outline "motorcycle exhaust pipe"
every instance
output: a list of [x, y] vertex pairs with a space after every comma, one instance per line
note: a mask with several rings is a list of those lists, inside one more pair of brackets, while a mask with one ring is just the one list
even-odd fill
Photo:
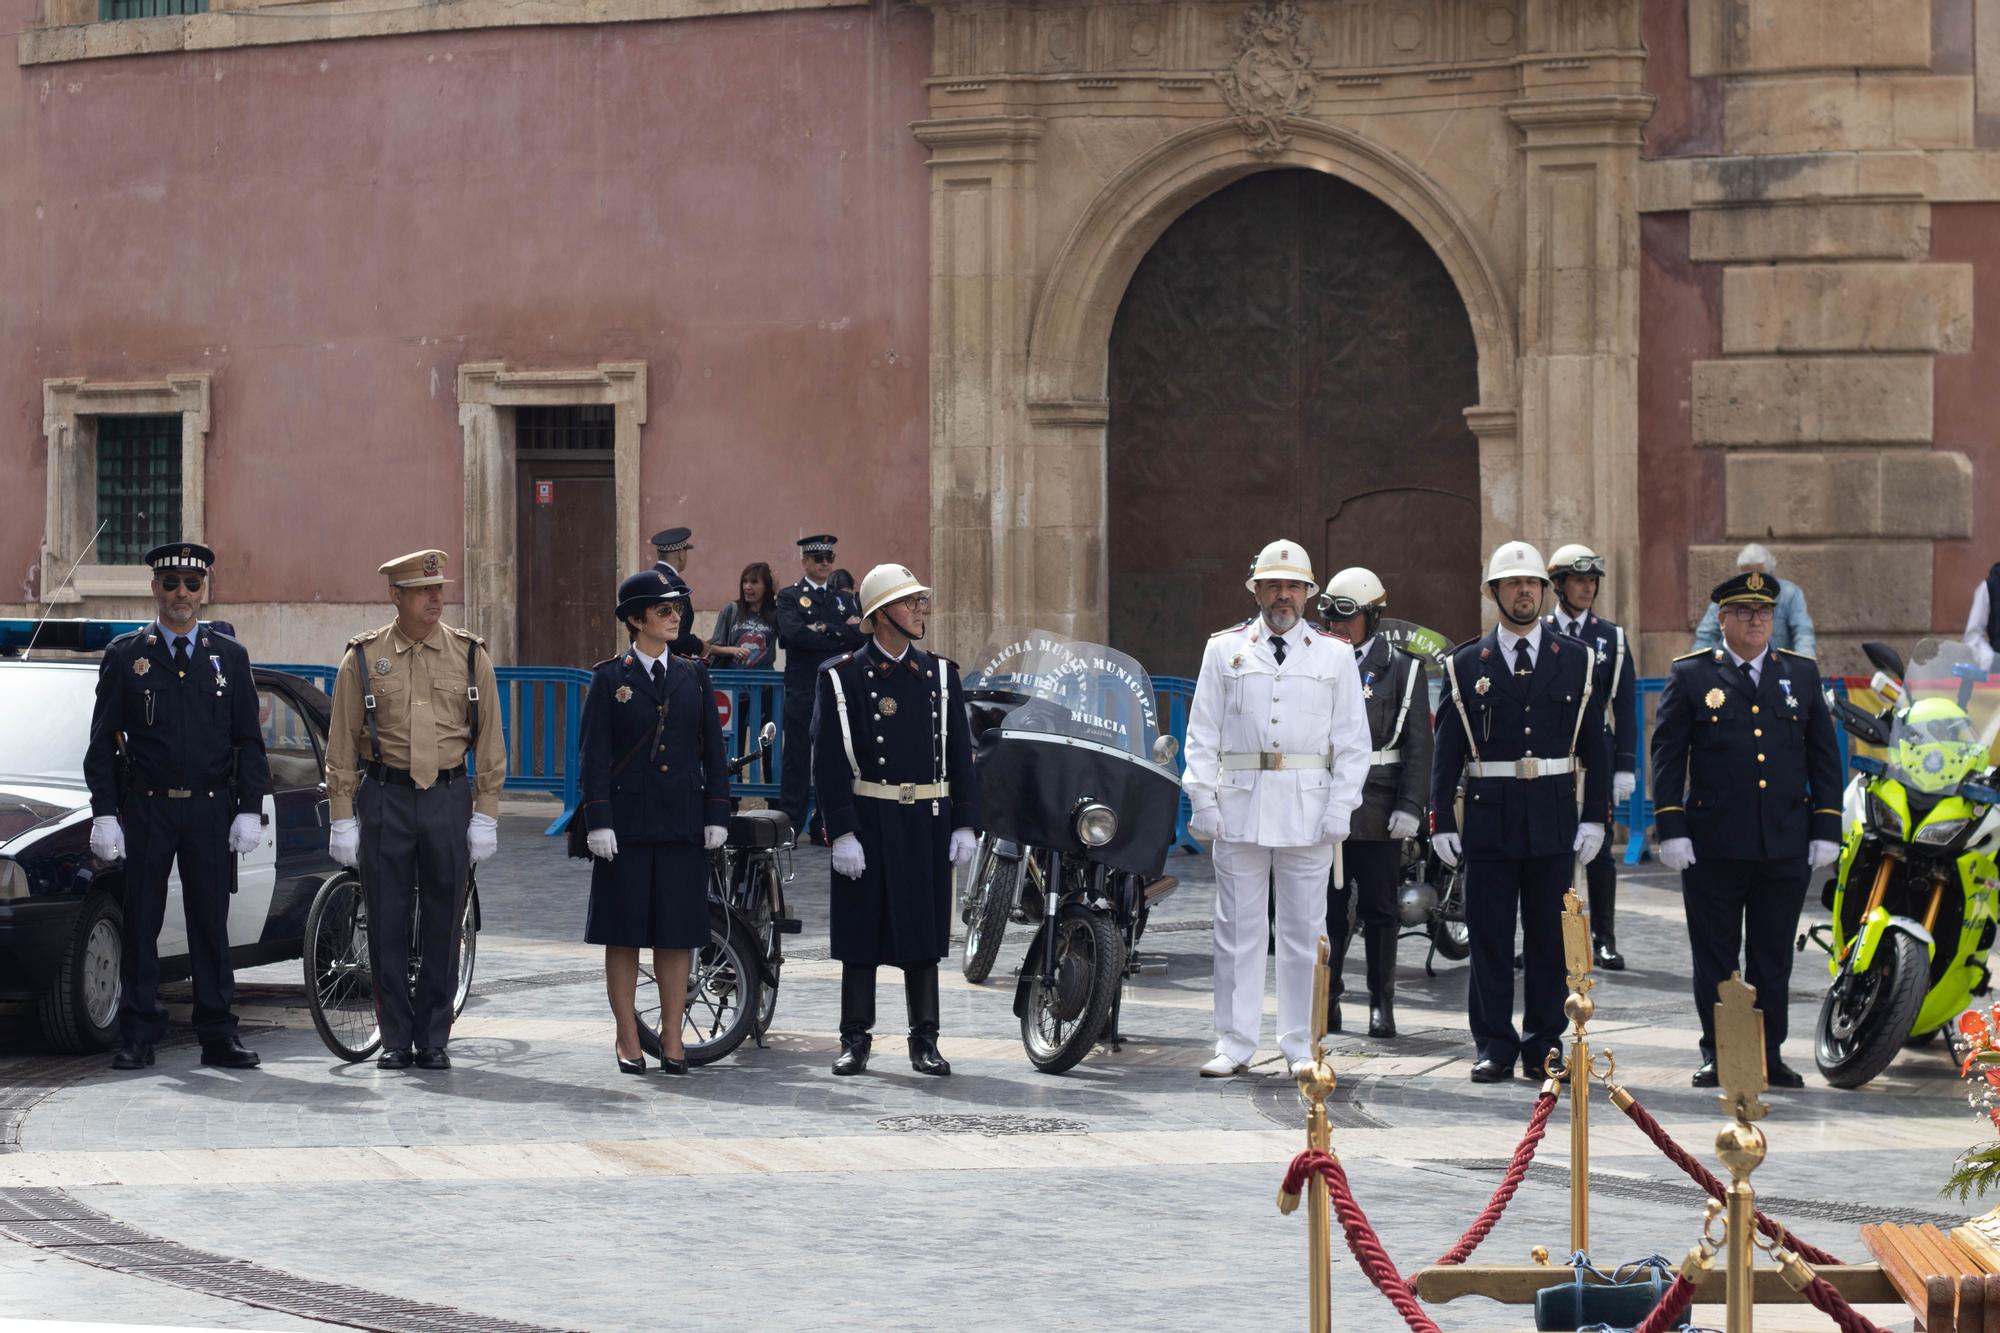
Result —
[[1138, 962], [1134, 970], [1136, 975], [1143, 976], [1166, 976], [1169, 971], [1169, 961], [1163, 957], [1142, 959]]

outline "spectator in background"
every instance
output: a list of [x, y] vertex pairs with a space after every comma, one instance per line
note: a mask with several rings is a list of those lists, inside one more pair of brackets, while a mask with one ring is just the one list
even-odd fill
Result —
[[855, 582], [851, 573], [842, 567], [833, 571], [829, 579], [829, 586], [833, 591], [853, 593], [855, 589]]
[[1995, 612], [2000, 609], [2000, 563], [1995, 563], [1983, 582], [1976, 587], [1963, 638], [1964, 643], [1976, 654], [1982, 669], [1992, 670], [1995, 655], [1993, 643], [2000, 626], [1995, 624]]
[[[1775, 620], [1769, 646], [1807, 657], [1816, 657], [1816, 636], [1802, 590], [1795, 581], [1779, 580], [1779, 591], [1775, 611]], [[1757, 571], [1776, 578], [1776, 561], [1771, 552], [1761, 544], [1750, 543], [1738, 554], [1737, 565], [1739, 572]], [[1724, 644], [1716, 605], [1711, 603], [1696, 631], [1694, 651], [1712, 650]]]
[[708, 644], [708, 654], [712, 661], [732, 669], [770, 669], [774, 666], [777, 643], [774, 576], [768, 563], [759, 561], [746, 566], [739, 577], [739, 597], [725, 606], [720, 613]]

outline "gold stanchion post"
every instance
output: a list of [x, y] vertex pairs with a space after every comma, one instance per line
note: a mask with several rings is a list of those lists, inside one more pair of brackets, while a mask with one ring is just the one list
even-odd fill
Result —
[[1589, 1246], [1589, 1105], [1593, 1058], [1585, 1030], [1596, 1009], [1590, 994], [1596, 983], [1592, 973], [1592, 943], [1589, 924], [1575, 891], [1565, 892], [1562, 925], [1569, 992], [1564, 1009], [1572, 1024], [1571, 1045], [1566, 1062], [1552, 1051], [1545, 1072], [1551, 1084], [1561, 1081], [1568, 1084], [1570, 1109], [1571, 1203], [1571, 1251], [1587, 1253]]
[[1768, 1106], [1759, 1099], [1767, 1087], [1763, 1022], [1755, 1003], [1755, 991], [1736, 974], [1720, 985], [1715, 1020], [1720, 1109], [1732, 1119], [1715, 1138], [1718, 1156], [1732, 1177], [1725, 1193], [1727, 1275], [1725, 1304], [1727, 1333], [1752, 1333], [1755, 1296], [1755, 1256], [1759, 1243], [1755, 1220], [1755, 1194], [1749, 1179], [1768, 1151], [1765, 1136], [1754, 1122], [1768, 1114]]
[[[1324, 1104], [1336, 1087], [1336, 1078], [1325, 1052], [1326, 1021], [1330, 988], [1330, 947], [1326, 936], [1318, 941], [1312, 1012], [1312, 1061], [1298, 1070], [1296, 1080], [1301, 1094], [1307, 1103], [1307, 1147], [1313, 1151], [1330, 1152], [1330, 1124]], [[1316, 1172], [1307, 1181], [1310, 1326], [1312, 1333], [1332, 1333], [1330, 1284], [1331, 1206], [1328, 1185]], [[1279, 1206], [1282, 1212], [1291, 1212], [1297, 1201], [1280, 1193]]]

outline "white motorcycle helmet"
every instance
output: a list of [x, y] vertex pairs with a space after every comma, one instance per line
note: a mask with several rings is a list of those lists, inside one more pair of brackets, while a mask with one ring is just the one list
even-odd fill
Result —
[[1386, 591], [1378, 576], [1368, 569], [1356, 566], [1343, 569], [1331, 577], [1317, 604], [1322, 616], [1326, 620], [1345, 620], [1364, 611], [1368, 612], [1368, 630], [1371, 636], [1387, 606]]
[[1550, 559], [1547, 572], [1551, 579], [1559, 579], [1566, 575], [1575, 574], [1602, 578], [1607, 573], [1607, 566], [1603, 557], [1587, 546], [1579, 543], [1571, 543], [1558, 548]]

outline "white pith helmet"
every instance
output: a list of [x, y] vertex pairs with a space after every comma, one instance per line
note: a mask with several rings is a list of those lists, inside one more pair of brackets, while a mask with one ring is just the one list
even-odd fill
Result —
[[1489, 560], [1484, 581], [1488, 585], [1503, 579], [1515, 577], [1532, 578], [1544, 583], [1549, 583], [1547, 567], [1539, 551], [1530, 544], [1519, 541], [1509, 541], [1496, 548]]
[[1269, 544], [1261, 550], [1245, 586], [1254, 593], [1258, 582], [1274, 580], [1296, 580], [1306, 584], [1308, 597], [1317, 591], [1319, 586], [1314, 578], [1308, 553], [1304, 547], [1297, 542], [1281, 539]]
[[869, 571], [858, 588], [864, 620], [883, 606], [912, 595], [932, 591], [926, 586], [921, 584], [907, 567], [895, 564], [879, 564]]

